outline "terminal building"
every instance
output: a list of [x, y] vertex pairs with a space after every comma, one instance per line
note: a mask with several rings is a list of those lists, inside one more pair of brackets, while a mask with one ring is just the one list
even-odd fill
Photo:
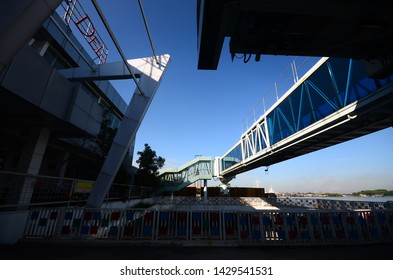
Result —
[[[93, 189], [93, 185], [99, 184], [99, 174], [105, 174], [105, 188], [100, 191], [98, 204], [107, 193], [120, 169], [127, 174], [121, 184], [132, 184], [135, 169], [132, 165], [133, 147], [137, 130], [161, 80], [161, 76], [169, 60], [168, 55], [150, 58], [125, 59], [123, 54], [123, 61], [115, 62], [108, 60], [108, 46], [99, 33], [111, 34], [110, 25], [101, 18], [107, 30], [97, 30], [91, 18], [79, 1], [38, 1], [26, 0], [19, 3], [8, 1], [2, 4], [0, 35], [1, 48], [0, 65], [0, 211], [10, 206], [31, 205], [32, 203], [69, 200], [76, 186], [84, 196]], [[137, 87], [128, 105], [110, 81], [118, 79], [133, 79]], [[100, 172], [107, 158], [107, 164], [113, 169]], [[118, 148], [110, 152], [111, 142], [116, 142]], [[122, 52], [115, 38], [111, 37], [120, 54]], [[98, 13], [102, 12], [96, 7]]]
[[[78, 67], [94, 62], [83, 48], [70, 29], [58, 14], [54, 13], [51, 17], [46, 20], [40, 28], [14, 58], [8, 68], [1, 73], [0, 101], [1, 111], [0, 120], [1, 124], [0, 129], [2, 136], [0, 140], [0, 170], [7, 171], [29, 173], [29, 168], [33, 168], [37, 174], [51, 176], [95, 179], [99, 168], [97, 161], [100, 157], [96, 140], [99, 135], [104, 116], [108, 119], [110, 128], [117, 128], [124, 115], [127, 105], [119, 94], [109, 81], [72, 81], [65, 78], [59, 70]], [[44, 153], [41, 162], [32, 163], [33, 155], [39, 148]]]

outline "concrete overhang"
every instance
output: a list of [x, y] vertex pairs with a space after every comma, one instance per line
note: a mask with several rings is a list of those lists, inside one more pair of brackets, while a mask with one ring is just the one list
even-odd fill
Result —
[[387, 61], [390, 66], [393, 56], [393, 19], [385, 1], [352, 1], [348, 0], [338, 1], [325, 0], [317, 1], [301, 0], [297, 1], [285, 0], [278, 1], [256, 0], [198, 0], [197, 5], [198, 49], [198, 69], [217, 69], [225, 36], [230, 38], [229, 48], [232, 59], [237, 55], [247, 55], [259, 60], [261, 55], [283, 55], [329, 57], [343, 57], [370, 60]]

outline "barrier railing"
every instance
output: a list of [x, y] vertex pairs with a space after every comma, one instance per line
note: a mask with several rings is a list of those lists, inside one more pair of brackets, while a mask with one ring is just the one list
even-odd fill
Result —
[[[34, 206], [65, 206], [76, 205], [83, 206], [85, 203], [94, 185], [94, 181], [56, 177], [30, 175], [21, 173], [7, 172], [0, 171], [0, 211], [8, 210], [17, 208], [21, 206], [27, 207]], [[111, 187], [107, 197], [107, 201], [120, 200], [129, 200], [135, 198], [140, 198], [152, 196], [152, 189], [150, 188], [129, 185], [113, 184]], [[23, 200], [29, 203], [20, 205], [20, 197], [28, 197]]]
[[286, 197], [284, 198], [277, 198], [277, 202], [281, 205], [293, 206], [300, 207], [315, 208], [329, 210], [351, 210], [362, 209], [383, 210], [387, 208], [388, 203], [384, 202], [362, 200], [357, 201], [349, 200], [322, 199], [318, 198], [293, 198]]
[[227, 243], [273, 245], [297, 244], [304, 245], [364, 243], [379, 242], [393, 242], [393, 210], [328, 211], [264, 211], [240, 211], [206, 210], [201, 211], [130, 209], [126, 210], [110, 209], [59, 208], [47, 209], [34, 209], [30, 211], [25, 231], [25, 238], [41, 238], [58, 240], [71, 239], [97, 239], [133, 241], [176, 242], [184, 243], [189, 242], [199, 242], [210, 244], [214, 241], [218, 244]]

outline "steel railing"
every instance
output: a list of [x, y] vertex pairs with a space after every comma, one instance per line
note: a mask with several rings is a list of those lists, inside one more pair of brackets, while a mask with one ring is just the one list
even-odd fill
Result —
[[49, 209], [30, 209], [24, 234], [24, 238], [63, 240], [92, 240], [96, 239], [119, 240], [130, 242], [166, 242], [219, 244], [228, 243], [233, 244], [278, 245], [358, 244], [393, 241], [393, 210], [330, 211], [326, 210], [310, 211], [301, 210], [293, 211], [267, 210], [246, 211], [230, 210], [161, 210], [139, 209], [105, 209], [63, 208]]
[[[15, 209], [22, 207], [43, 206], [67, 206], [76, 205], [83, 206], [85, 203], [94, 185], [94, 181], [84, 180], [72, 178], [66, 178], [25, 174], [21, 173], [0, 171], [0, 211]], [[151, 188], [121, 184], [113, 184], [111, 187], [106, 199], [107, 201], [120, 200], [129, 200], [135, 198], [151, 197], [152, 193]]]

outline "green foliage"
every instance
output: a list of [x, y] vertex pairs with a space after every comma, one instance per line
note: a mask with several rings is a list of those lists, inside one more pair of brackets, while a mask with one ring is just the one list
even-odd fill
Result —
[[149, 173], [152, 174], [156, 175], [158, 174], [158, 170], [164, 166], [165, 160], [165, 159], [160, 156], [158, 158], [155, 151], [151, 149], [151, 148], [147, 143], [143, 146], [145, 147], [143, 151], [139, 151], [137, 154], [140, 158], [135, 162], [139, 164], [139, 168], [140, 170], [144, 170]]
[[393, 196], [393, 190], [379, 189], [375, 189], [377, 190], [361, 190], [363, 191], [353, 193], [354, 196], [364, 195], [371, 196], [380, 195], [389, 196]]
[[153, 188], [159, 186], [158, 170], [163, 167], [165, 163], [165, 159], [160, 156], [157, 156], [155, 151], [151, 149], [151, 147], [147, 144], [144, 145], [144, 150], [138, 152], [139, 158], [136, 163], [140, 165], [136, 175], [135, 182], [136, 186], [142, 186], [149, 187]]
[[129, 184], [132, 178], [132, 177], [131, 173], [127, 170], [127, 165], [126, 167], [123, 163], [120, 167], [114, 180], [114, 183], [123, 184]]
[[324, 193], [321, 195], [325, 196], [330, 197], [342, 197], [342, 194], [336, 193]]
[[[106, 157], [113, 142], [115, 136], [117, 132], [117, 129], [111, 127], [111, 120], [110, 115], [111, 113], [106, 109], [103, 114], [103, 119], [101, 123], [100, 131], [95, 141], [97, 145], [98, 149], [97, 149], [103, 162]], [[127, 165], [123, 164], [120, 167], [114, 180], [114, 183], [121, 184], [131, 184], [132, 176], [129, 170]], [[128, 194], [128, 187], [124, 187], [123, 193]]]
[[99, 152], [102, 158], [106, 158], [106, 154], [107, 155], [112, 144], [117, 131], [117, 129], [111, 127], [110, 124], [111, 120], [110, 119], [110, 115], [109, 111], [105, 110], [104, 112], [103, 119], [101, 124], [100, 131], [95, 141], [99, 149]]

